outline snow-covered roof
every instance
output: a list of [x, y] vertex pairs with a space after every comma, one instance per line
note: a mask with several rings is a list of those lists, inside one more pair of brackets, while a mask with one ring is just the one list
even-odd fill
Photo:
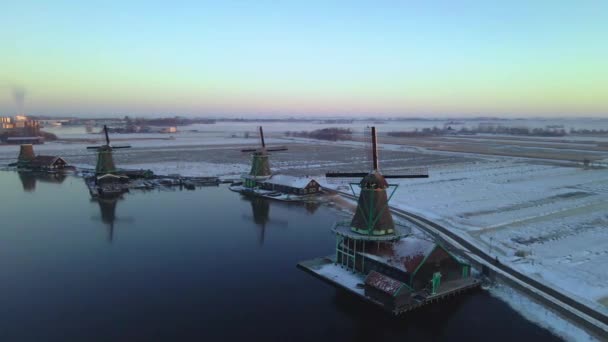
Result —
[[370, 252], [374, 255], [373, 259], [382, 261], [405, 272], [413, 273], [423, 261], [435, 248], [437, 244], [429, 240], [421, 239], [411, 236], [400, 239], [400, 240], [394, 243], [390, 244], [390, 247]]
[[[274, 184], [287, 186], [295, 188], [305, 188], [310, 182], [314, 180], [313, 178], [305, 177], [297, 177], [285, 175], [274, 175], [264, 183], [270, 183]], [[316, 180], [314, 181], [319, 183]]]
[[375, 271], [371, 271], [367, 276], [365, 280], [365, 284], [381, 291], [390, 295], [394, 296], [397, 292], [404, 284], [401, 282], [380, 273]]
[[51, 156], [37, 155], [30, 163], [31, 166], [39, 166], [37, 167], [45, 166], [49, 166], [54, 164], [59, 160], [63, 161], [65, 164], [65, 160], [63, 158], [56, 156]]
[[99, 180], [106, 179], [106, 178], [119, 179], [124, 179], [128, 178], [127, 176], [117, 175], [109, 173], [102, 175], [96, 178]]

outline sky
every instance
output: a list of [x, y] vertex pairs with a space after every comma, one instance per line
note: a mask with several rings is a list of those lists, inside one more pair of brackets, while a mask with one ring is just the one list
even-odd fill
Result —
[[227, 116], [441, 116], [493, 116], [516, 117], [539, 116], [583, 116], [608, 117], [608, 1], [263, 1], [54, 1], [0, 0], [0, 115], [12, 115], [17, 112], [42, 115]]

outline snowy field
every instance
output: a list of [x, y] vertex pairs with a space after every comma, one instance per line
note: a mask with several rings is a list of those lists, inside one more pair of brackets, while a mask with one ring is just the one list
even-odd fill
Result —
[[[542, 162], [509, 158], [486, 158], [478, 161], [430, 167], [430, 177], [426, 179], [391, 180], [400, 185], [390, 204], [422, 215], [454, 230], [519, 270], [607, 312], [608, 284], [608, 169], [600, 168], [587, 169], [576, 165], [565, 166]], [[327, 185], [335, 187], [339, 184], [331, 183]]]
[[[457, 232], [521, 271], [608, 312], [608, 169], [599, 167], [585, 168], [576, 163], [541, 159], [505, 157], [441, 151], [403, 143], [381, 144], [381, 169], [387, 173], [405, 167], [429, 166], [430, 179], [398, 180], [399, 186], [391, 204], [422, 215], [453, 229]], [[238, 124], [233, 131], [213, 125], [206, 125], [206, 131], [185, 131], [174, 135], [152, 134], [115, 135], [116, 145], [128, 143], [134, 148], [117, 151], [114, 157], [120, 168], [150, 169], [159, 174], [178, 173], [191, 176], [236, 176], [249, 170], [249, 157], [241, 148], [258, 146], [254, 124], [248, 124], [249, 130]], [[363, 142], [345, 141], [336, 143], [284, 138], [278, 129], [269, 129], [268, 145], [287, 145], [289, 151], [271, 155], [271, 166], [276, 173], [317, 176], [321, 182], [325, 181], [321, 175], [328, 171], [369, 171], [369, 154]], [[84, 147], [103, 142], [100, 135], [84, 135], [70, 128], [64, 136], [60, 128], [54, 133], [67, 140], [34, 146], [37, 153], [61, 155], [73, 165], [94, 168], [95, 154]], [[0, 165], [16, 160], [19, 146], [0, 146]], [[584, 149], [585, 145], [568, 142], [568, 150]], [[492, 137], [493, 144], [513, 143]], [[340, 184], [324, 182], [328, 186], [337, 188]], [[245, 132], [251, 133], [247, 139]]]

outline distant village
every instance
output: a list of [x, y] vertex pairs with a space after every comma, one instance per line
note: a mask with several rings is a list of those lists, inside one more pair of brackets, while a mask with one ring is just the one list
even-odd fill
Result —
[[34, 120], [24, 115], [17, 115], [13, 117], [0, 117], [0, 142], [11, 144], [39, 144], [44, 142], [44, 138], [41, 134], [40, 123], [38, 120]]
[[[147, 119], [132, 119], [127, 116], [123, 119], [81, 119], [77, 118], [61, 119], [56, 119], [41, 117], [31, 117], [24, 115], [18, 115], [14, 116], [0, 116], [0, 143], [5, 144], [39, 144], [57, 139], [56, 135], [44, 130], [45, 127], [78, 126], [84, 126], [87, 133], [94, 134], [101, 134], [103, 125], [109, 124], [114, 126], [108, 130], [112, 133], [177, 133], [178, 129], [177, 126], [191, 124], [190, 120], [177, 118]], [[214, 123], [212, 120], [195, 120], [195, 121], [209, 124]]]

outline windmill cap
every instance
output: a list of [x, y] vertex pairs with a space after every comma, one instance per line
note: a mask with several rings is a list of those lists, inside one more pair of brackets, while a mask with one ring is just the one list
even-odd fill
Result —
[[388, 184], [385, 178], [384, 177], [381, 173], [377, 171], [373, 171], [364, 177], [360, 183], [361, 187], [366, 188], [387, 188]]

